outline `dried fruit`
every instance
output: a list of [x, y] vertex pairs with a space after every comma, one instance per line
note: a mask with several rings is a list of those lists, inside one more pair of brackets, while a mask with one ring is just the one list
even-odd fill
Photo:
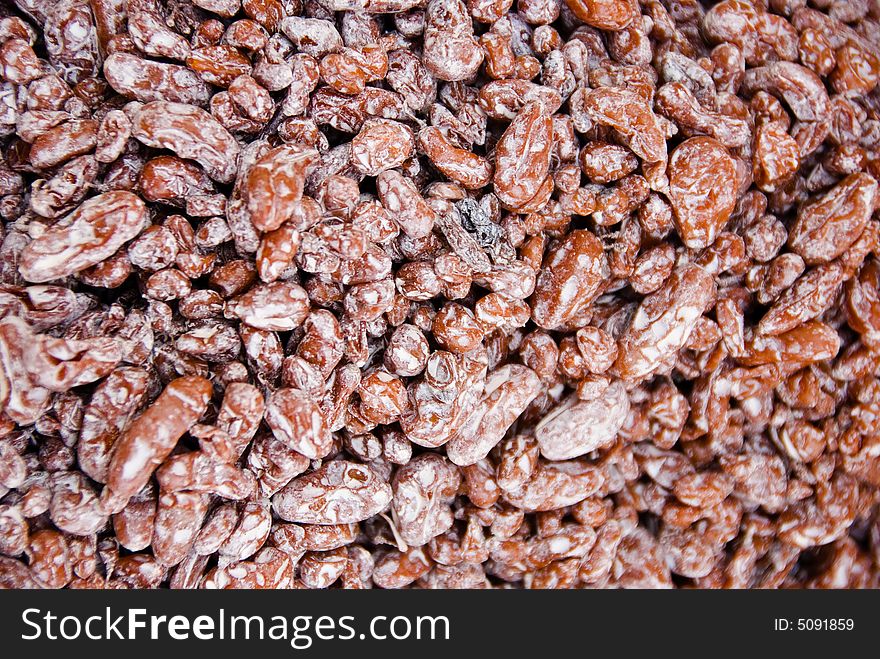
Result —
[[69, 588], [878, 588], [880, 361], [880, 122], [877, 2], [818, 1], [490, 0], [14, 0], [0, 15], [0, 587]]

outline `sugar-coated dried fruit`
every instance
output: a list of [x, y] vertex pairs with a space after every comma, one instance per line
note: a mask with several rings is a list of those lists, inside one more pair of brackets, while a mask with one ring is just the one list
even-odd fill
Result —
[[874, 0], [215, 0], [13, 0], [0, 14], [0, 588], [880, 588], [880, 215], [880, 9]]

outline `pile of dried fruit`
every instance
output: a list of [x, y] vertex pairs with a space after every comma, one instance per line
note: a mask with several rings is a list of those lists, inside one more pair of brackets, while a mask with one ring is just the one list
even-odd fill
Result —
[[528, 587], [848, 587], [880, 585], [880, 224], [875, 218], [880, 202], [880, 3], [876, 0], [516, 0], [286, 0], [17, 0], [0, 11], [0, 403], [0, 587]]

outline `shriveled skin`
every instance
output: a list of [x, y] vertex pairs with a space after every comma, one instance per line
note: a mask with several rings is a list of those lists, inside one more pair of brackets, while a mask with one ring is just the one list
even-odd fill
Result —
[[538, 466], [540, 451], [537, 441], [532, 437], [524, 435], [517, 435], [501, 443], [500, 447], [498, 465], [496, 472], [496, 485], [504, 491], [515, 491], [531, 478]]
[[811, 70], [798, 64], [783, 61], [773, 63], [763, 67], [749, 69], [744, 76], [741, 92], [747, 96], [762, 90], [776, 95], [787, 104], [796, 118], [805, 122], [818, 122], [828, 114], [830, 100], [826, 89], [821, 79]]
[[490, 118], [500, 120], [513, 120], [521, 109], [530, 102], [538, 102], [542, 104], [548, 114], [552, 114], [558, 110], [562, 103], [562, 98], [559, 92], [551, 87], [537, 84], [527, 80], [508, 79], [492, 81], [480, 88], [479, 95], [480, 106]]
[[838, 333], [828, 325], [817, 321], [809, 321], [776, 336], [755, 335], [745, 344], [745, 354], [737, 360], [748, 366], [777, 363], [808, 364], [830, 359], [837, 355], [841, 345]]
[[408, 50], [401, 48], [388, 52], [388, 72], [385, 80], [393, 90], [403, 97], [407, 106], [414, 111], [421, 111], [427, 109], [431, 104], [437, 92], [437, 80], [433, 77], [419, 58]]
[[425, 16], [424, 49], [423, 61], [428, 70], [439, 80], [453, 81], [466, 80], [474, 76], [483, 60], [483, 52], [474, 36], [471, 19], [463, 2], [459, 0], [431, 0], [428, 4]]
[[282, 20], [280, 26], [285, 35], [296, 45], [299, 50], [314, 57], [320, 57], [328, 53], [340, 51], [343, 47], [342, 39], [332, 23], [324, 20], [291, 16]]
[[308, 524], [343, 524], [361, 521], [383, 511], [392, 500], [392, 487], [385, 482], [368, 466], [342, 460], [335, 460], [306, 475], [296, 478], [272, 498], [273, 510], [286, 521]]
[[231, 439], [237, 455], [241, 455], [247, 445], [253, 438], [257, 431], [265, 410], [265, 400], [258, 388], [251, 384], [243, 383], [232, 383], [227, 386], [217, 417], [216, 426], [227, 434]]
[[384, 207], [390, 211], [403, 232], [413, 238], [421, 238], [427, 236], [433, 228], [435, 219], [435, 212], [425, 201], [412, 181], [395, 170], [389, 170], [381, 173], [377, 178], [377, 192]]
[[461, 466], [471, 465], [483, 459], [502, 439], [512, 425], [541, 390], [541, 381], [531, 369], [518, 365], [508, 365], [493, 372], [484, 385], [483, 398], [464, 424], [455, 434], [447, 445], [447, 455], [452, 462]]
[[451, 504], [461, 482], [461, 476], [457, 468], [441, 455], [427, 453], [415, 458], [397, 472], [392, 483], [393, 493], [392, 508], [399, 532], [403, 540], [410, 546], [422, 546], [434, 537], [446, 531], [452, 526], [454, 519]]
[[207, 83], [224, 88], [230, 88], [233, 82], [240, 76], [247, 75], [251, 70], [251, 63], [239, 50], [228, 44], [215, 44], [193, 49], [186, 59], [187, 66], [197, 73]]
[[218, 563], [221, 567], [244, 559], [254, 555], [267, 539], [271, 530], [273, 520], [269, 501], [265, 499], [256, 499], [244, 503], [241, 507], [236, 526], [219, 547]]
[[134, 238], [145, 228], [147, 221], [146, 208], [142, 200], [132, 193], [124, 191], [112, 191], [87, 200], [72, 213], [26, 246], [22, 253], [19, 267], [22, 277], [29, 281], [44, 282], [74, 274], [103, 261], [111, 256], [123, 245]]
[[164, 565], [172, 566], [178, 564], [186, 557], [195, 541], [201, 527], [208, 505], [207, 497], [202, 492], [165, 492], [159, 497], [152, 537], [153, 552], [157, 560]]
[[234, 465], [216, 461], [214, 457], [202, 451], [193, 451], [185, 453], [177, 454], [167, 459], [156, 473], [157, 481], [163, 492], [175, 492], [184, 491], [218, 495], [228, 500], [239, 500], [250, 496], [255, 490], [256, 480], [251, 472], [239, 469]]
[[856, 173], [848, 176], [819, 199], [802, 205], [798, 210], [797, 218], [789, 232], [788, 244], [792, 251], [800, 255], [809, 266], [833, 260], [845, 252], [862, 233], [876, 207], [878, 196], [878, 182], [866, 173]]
[[278, 542], [277, 546], [293, 550], [318, 551], [329, 551], [349, 544], [356, 540], [360, 526], [356, 523], [348, 523], [332, 525], [306, 525], [284, 524], [277, 525], [273, 531], [273, 537], [282, 536], [286, 539], [285, 543]]
[[414, 138], [410, 128], [399, 122], [382, 119], [371, 119], [365, 122], [357, 136], [352, 141], [352, 162], [360, 171], [369, 176], [376, 176], [382, 171], [400, 166], [406, 159], [410, 157], [414, 149]]
[[639, 3], [635, 0], [566, 0], [566, 4], [575, 15], [590, 26], [603, 30], [620, 30], [627, 27], [640, 16]]
[[495, 173], [493, 182], [495, 192], [503, 204], [513, 209], [524, 206], [537, 194], [550, 169], [551, 152], [553, 132], [551, 119], [544, 106], [538, 102], [531, 102], [524, 106], [507, 128], [496, 146], [495, 153]]
[[101, 498], [111, 512], [117, 512], [147, 483], [153, 472], [173, 450], [181, 436], [195, 424], [205, 411], [213, 391], [212, 385], [207, 379], [197, 376], [185, 376], [172, 381], [146, 411], [130, 424], [118, 440], [108, 469], [106, 486]]
[[816, 318], [824, 311], [840, 290], [845, 278], [844, 266], [837, 262], [831, 262], [816, 267], [805, 273], [777, 299], [758, 324], [758, 330], [761, 334], [778, 335], [793, 329], [806, 321]]
[[117, 92], [129, 98], [146, 103], [153, 101], [165, 101], [197, 105], [204, 105], [210, 100], [211, 92], [209, 86], [192, 70], [180, 65], [147, 60], [125, 52], [116, 52], [107, 57], [104, 63], [104, 74], [111, 87]]
[[26, 84], [39, 77], [42, 73], [42, 68], [39, 59], [28, 41], [19, 37], [13, 37], [7, 39], [0, 47], [0, 70], [7, 81], [18, 84]]
[[790, 23], [783, 18], [770, 13], [762, 11], [751, 3], [738, 0], [727, 0], [717, 4], [707, 12], [703, 22], [703, 29], [708, 39], [713, 43], [733, 43], [742, 51], [747, 63], [753, 66], [762, 64], [772, 58], [792, 61], [797, 59], [798, 54], [795, 46], [797, 42], [797, 33]]
[[27, 548], [29, 540], [29, 526], [27, 520], [17, 507], [5, 504], [0, 506], [0, 548], [5, 556], [14, 556], [22, 554]]
[[53, 529], [42, 529], [31, 534], [29, 547], [27, 552], [30, 571], [32, 577], [42, 588], [61, 588], [70, 580], [72, 568], [67, 543], [63, 534]]
[[532, 301], [532, 319], [537, 325], [546, 329], [553, 329], [563, 326], [576, 317], [579, 312], [599, 295], [602, 286], [609, 275], [608, 266], [601, 242], [589, 230], [574, 230], [561, 243], [548, 253], [538, 278]]
[[149, 160], [145, 163], [138, 182], [138, 187], [144, 198], [148, 201], [160, 201], [174, 205], [183, 205], [188, 197], [211, 192], [214, 188], [213, 182], [201, 168], [193, 162], [169, 155], [163, 155]]
[[636, 155], [649, 163], [665, 161], [667, 157], [666, 138], [665, 131], [650, 106], [634, 92], [616, 87], [600, 87], [590, 91], [584, 99], [584, 105], [587, 113], [595, 123], [613, 128]]
[[345, 48], [339, 53], [331, 53], [324, 56], [320, 63], [320, 70], [322, 79], [337, 91], [347, 94], [357, 94], [363, 91], [367, 82], [383, 79], [387, 72], [388, 64], [387, 55], [380, 45], [367, 44], [359, 50]]
[[[363, 0], [364, 12], [371, 13], [396, 13], [405, 12], [421, 5], [420, 0]], [[343, 6], [345, 11], [348, 7], [348, 0], [336, 0]]]
[[128, 21], [128, 31], [137, 48], [148, 55], [181, 60], [185, 59], [190, 53], [190, 47], [187, 40], [172, 30], [166, 25], [155, 0], [127, 0], [125, 4]]
[[750, 126], [744, 119], [708, 110], [685, 84], [678, 82], [669, 82], [658, 89], [656, 95], [656, 106], [659, 113], [672, 120], [678, 125], [695, 133], [708, 135], [730, 148], [740, 147], [750, 142], [752, 138]]
[[238, 318], [244, 323], [254, 328], [273, 331], [288, 331], [300, 326], [307, 316], [309, 308], [307, 295], [301, 286], [287, 281], [278, 281], [258, 286], [227, 302], [224, 313], [229, 318]]
[[711, 245], [725, 225], [736, 204], [736, 163], [720, 143], [710, 137], [695, 137], [684, 142], [673, 151], [668, 167], [669, 187], [669, 197], [673, 207], [677, 230], [682, 240], [688, 247], [699, 249]]
[[50, 62], [60, 69], [66, 71], [66, 77], [74, 84], [90, 76], [96, 75], [100, 69], [101, 56], [99, 49], [97, 29], [88, 3], [77, 0], [60, 0], [50, 5], [43, 28], [46, 47]]
[[667, 556], [671, 553], [667, 547], [662, 547], [656, 538], [644, 528], [639, 527], [629, 534], [622, 538], [617, 548], [610, 570], [617, 576], [617, 580], [621, 587], [630, 588], [653, 589], [671, 589], [673, 585], [669, 572], [663, 569], [664, 560], [668, 560]]
[[[33, 351], [34, 336], [24, 321], [14, 317], [0, 320], [0, 401], [2, 401], [5, 414], [13, 421], [23, 425], [35, 423], [47, 408], [52, 394], [48, 389], [36, 385], [30, 374]], [[7, 469], [16, 463], [21, 465], [22, 479], [26, 470], [24, 460], [8, 458], [5, 462]]]
[[123, 357], [121, 344], [111, 337], [99, 337], [84, 339], [65, 339], [55, 338], [50, 335], [33, 335], [26, 324], [18, 318], [12, 317], [5, 320], [6, 330], [14, 328], [18, 338], [26, 339], [21, 346], [25, 372], [11, 374], [15, 376], [29, 377], [32, 384], [50, 391], [61, 392], [101, 379], [110, 373]]
[[410, 584], [429, 572], [433, 566], [433, 562], [427, 554], [424, 547], [409, 548], [406, 552], [391, 551], [378, 559], [372, 577], [375, 584], [382, 588], [401, 588]]
[[194, 0], [193, 4], [201, 8], [215, 13], [226, 18], [234, 16], [240, 8], [241, 4], [240, 0]]
[[299, 145], [292, 144], [278, 147], [269, 151], [248, 170], [246, 183], [243, 189], [251, 222], [260, 231], [272, 231], [279, 228], [294, 213], [294, 207], [302, 197], [306, 177], [311, 167], [318, 161], [318, 153], [313, 149], [305, 148]]
[[861, 334], [862, 340], [866, 345], [877, 346], [880, 342], [880, 264], [875, 258], [864, 265], [858, 277], [854, 278], [847, 283], [846, 294], [846, 308], [848, 322], [850, 326]]
[[113, 371], [96, 389], [84, 413], [81, 433], [77, 446], [78, 462], [85, 473], [94, 480], [101, 483], [105, 482], [114, 444], [127, 423], [144, 400], [149, 380], [148, 372], [140, 368], [123, 366]]
[[444, 175], [468, 189], [479, 189], [485, 186], [492, 179], [493, 171], [493, 166], [487, 159], [479, 155], [453, 145], [437, 127], [429, 126], [420, 131], [418, 139], [420, 147], [432, 162]]
[[272, 547], [265, 547], [251, 560], [243, 560], [224, 567], [219, 567], [209, 572], [204, 581], [204, 588], [209, 589], [222, 589], [226, 590], [243, 589], [249, 590], [260, 589], [288, 589], [294, 587], [294, 564], [289, 555]]
[[545, 511], [575, 504], [591, 496], [602, 486], [604, 479], [602, 472], [587, 460], [571, 460], [562, 462], [541, 462], [530, 480], [517, 489], [505, 492], [504, 499], [508, 502], [527, 511]]
[[696, 323], [715, 296], [716, 288], [712, 277], [702, 267], [689, 263], [675, 270], [661, 289], [645, 298], [635, 313], [619, 341], [619, 355], [613, 367], [622, 379], [638, 381], [647, 377], [685, 345]]
[[50, 168], [65, 162], [73, 157], [89, 153], [94, 149], [97, 143], [97, 133], [98, 125], [96, 121], [89, 119], [73, 119], [50, 128], [36, 137], [31, 145], [29, 155], [31, 164], [40, 168]]
[[[401, 416], [399, 425], [409, 440], [420, 446], [435, 448], [447, 443], [462, 426], [479, 403], [486, 377], [487, 359], [485, 352], [474, 351], [477, 355], [461, 355], [451, 358], [455, 360], [454, 373], [436, 373], [434, 363], [429, 361], [425, 372], [420, 379], [410, 386], [409, 397], [412, 404]], [[446, 389], [439, 389], [434, 381], [437, 377], [450, 378], [449, 386], [454, 386], [455, 395], [450, 395]]]
[[131, 551], [136, 552], [150, 545], [152, 538], [157, 505], [157, 494], [154, 487], [148, 486], [129, 501], [124, 509], [112, 517], [113, 528], [121, 545]]
[[333, 440], [325, 421], [316, 403], [301, 391], [289, 387], [275, 391], [267, 402], [265, 417], [276, 438], [283, 442], [290, 448], [312, 459], [323, 458], [332, 447]]
[[145, 104], [133, 118], [132, 135], [145, 145], [156, 148], [169, 149], [181, 157], [196, 160], [212, 178], [223, 183], [229, 183], [235, 178], [237, 170], [237, 160], [240, 150], [238, 143], [216, 119], [205, 111], [192, 105], [162, 101], [155, 101]]
[[774, 124], [768, 124], [760, 127], [755, 140], [755, 152], [753, 162], [753, 172], [756, 185], [765, 192], [774, 192], [790, 181], [800, 164], [800, 149], [797, 141], [793, 138], [778, 125]]
[[[122, 110], [111, 110], [103, 118], [98, 130], [94, 160], [103, 163], [113, 162], [122, 155], [131, 136], [131, 120]], [[67, 167], [72, 167], [79, 159], [68, 163]], [[88, 169], [83, 173], [88, 174]], [[85, 162], [90, 161], [86, 157]]]
[[588, 401], [581, 401], [572, 395], [542, 419], [535, 428], [534, 434], [540, 446], [542, 455], [549, 460], [564, 460], [576, 457], [610, 445], [616, 438], [618, 432], [626, 420], [630, 407], [628, 394], [620, 381], [614, 381], [599, 398]]
[[52, 497], [49, 510], [49, 515], [55, 525], [63, 531], [79, 536], [87, 536], [104, 527], [107, 521], [107, 515], [101, 505], [97, 494], [83, 474], [72, 472], [61, 472], [53, 475], [51, 481]]
[[638, 160], [630, 150], [620, 145], [599, 141], [594, 141], [584, 146], [580, 151], [578, 157], [578, 162], [582, 171], [591, 182], [603, 185], [621, 179], [635, 170], [638, 166]]

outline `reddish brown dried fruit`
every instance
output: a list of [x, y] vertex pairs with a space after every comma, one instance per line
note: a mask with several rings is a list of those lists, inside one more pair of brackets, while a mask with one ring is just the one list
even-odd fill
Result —
[[552, 125], [550, 117], [543, 105], [533, 101], [523, 107], [508, 127], [496, 146], [495, 157], [494, 191], [504, 205], [514, 209], [525, 206], [536, 196], [544, 183], [550, 168]]
[[589, 25], [604, 30], [621, 30], [631, 24], [640, 14], [638, 4], [635, 0], [566, 0], [566, 4], [577, 17]]
[[257, 329], [276, 331], [287, 331], [300, 326], [307, 316], [309, 307], [307, 294], [299, 285], [282, 281], [256, 286], [246, 293], [227, 302], [224, 313], [228, 318], [237, 317], [244, 323]]
[[703, 268], [690, 264], [675, 270], [661, 289], [644, 299], [619, 340], [619, 355], [614, 367], [622, 378], [635, 381], [643, 379], [659, 368], [685, 344], [696, 322], [709, 305], [715, 295], [715, 284], [712, 278]]
[[669, 164], [669, 196], [672, 203], [677, 230], [682, 240], [688, 247], [697, 249], [706, 247], [713, 243], [718, 234], [724, 227], [736, 203], [736, 164], [722, 145], [713, 139], [705, 137], [695, 137], [681, 144], [672, 153]]
[[824, 263], [838, 257], [848, 249], [864, 230], [876, 206], [878, 185], [875, 179], [862, 172], [847, 177], [821, 198], [801, 206], [798, 211], [798, 216], [789, 233], [788, 244], [792, 251], [801, 256], [808, 265]]
[[393, 493], [392, 507], [401, 538], [410, 546], [417, 547], [425, 544], [434, 537], [443, 533], [452, 526], [454, 519], [450, 505], [456, 494], [462, 478], [457, 469], [440, 455], [427, 453], [416, 458], [397, 471], [392, 485]]
[[51, 229], [27, 245], [22, 252], [19, 268], [23, 277], [30, 281], [43, 282], [64, 277], [78, 272], [103, 261], [111, 256], [125, 243], [138, 235], [147, 221], [145, 205], [138, 197], [128, 192], [108, 192], [86, 201], [63, 222], [61, 227]]
[[362, 521], [384, 510], [392, 499], [391, 487], [366, 465], [337, 460], [328, 463], [310, 474], [297, 478], [273, 497], [273, 506], [278, 515], [288, 521], [310, 524], [341, 524]]
[[444, 175], [468, 189], [478, 189], [484, 187], [491, 180], [493, 173], [493, 167], [489, 161], [481, 156], [470, 151], [456, 147], [443, 133], [440, 129], [431, 126], [420, 131], [418, 139], [420, 147], [432, 162]]
[[197, 75], [185, 67], [179, 65], [143, 59], [129, 53], [117, 52], [110, 55], [104, 62], [103, 70], [107, 81], [114, 90], [129, 98], [143, 102], [158, 101], [167, 101], [199, 105], [207, 103], [211, 94], [208, 85]]
[[0, 531], [0, 587], [57, 588], [781, 588], [878, 588], [880, 433], [880, 224], [877, 220], [880, 128], [877, 2], [843, 1], [469, 0], [15, 0], [0, 18]]
[[635, 154], [648, 163], [665, 162], [667, 153], [665, 138], [665, 132], [660, 124], [660, 120], [635, 92], [616, 87], [600, 87], [590, 91], [584, 99], [584, 108], [593, 122], [613, 128]]
[[548, 253], [538, 278], [532, 303], [532, 318], [537, 325], [546, 329], [555, 329], [566, 325], [577, 318], [580, 311], [597, 297], [608, 274], [608, 268], [601, 244], [594, 234], [586, 230], [578, 230], [570, 232], [566, 239]]
[[251, 69], [250, 61], [235, 48], [229, 45], [222, 44], [200, 48], [193, 50], [186, 60], [187, 66], [200, 75], [205, 82], [222, 87], [228, 87], [238, 76], [248, 74]]
[[629, 398], [624, 388], [618, 381], [603, 392], [600, 398], [590, 401], [578, 400], [576, 396], [571, 396], [540, 421], [535, 428], [535, 437], [540, 445], [541, 453], [545, 458], [552, 460], [564, 460], [588, 453], [599, 448], [605, 448], [614, 441], [629, 412]]
[[302, 196], [306, 176], [311, 166], [318, 158], [316, 151], [297, 145], [285, 145], [271, 150], [264, 155], [248, 170], [246, 183], [243, 194], [246, 201], [250, 220], [258, 231], [274, 231], [290, 218]]
[[473, 34], [472, 23], [464, 4], [459, 0], [431, 0], [428, 4], [425, 15], [424, 52], [423, 60], [426, 67], [437, 79], [451, 81], [466, 80], [476, 73], [483, 59], [483, 52]]
[[414, 146], [414, 139], [411, 130], [401, 123], [382, 119], [370, 119], [365, 122], [357, 136], [352, 141], [352, 148], [351, 157], [354, 164], [360, 171], [369, 176], [376, 176], [382, 171], [400, 166], [412, 153]]
[[279, 389], [267, 401], [265, 416], [266, 420], [276, 437], [291, 449], [312, 459], [324, 457], [332, 445], [332, 438], [328, 431], [323, 417], [317, 406], [306, 393], [293, 389]]
[[205, 410], [212, 392], [212, 387], [209, 381], [197, 376], [186, 376], [172, 381], [146, 411], [133, 422], [118, 439], [108, 470], [106, 485], [102, 499], [111, 512], [118, 512], [148, 481], [152, 473], [172, 450], [184, 432], [196, 423]]

